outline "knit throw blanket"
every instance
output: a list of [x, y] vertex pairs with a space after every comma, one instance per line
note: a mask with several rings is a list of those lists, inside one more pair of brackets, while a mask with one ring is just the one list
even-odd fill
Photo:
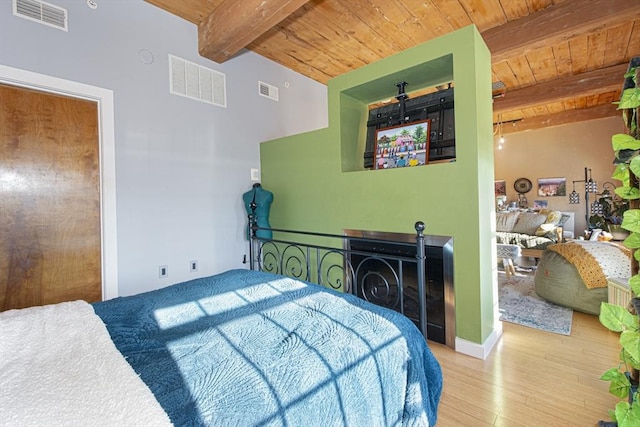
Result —
[[631, 277], [631, 251], [624, 246], [608, 242], [594, 241], [571, 241], [573, 242], [551, 245], [546, 248], [561, 255], [569, 262], [575, 266], [586, 287], [589, 289], [607, 287], [607, 277]]

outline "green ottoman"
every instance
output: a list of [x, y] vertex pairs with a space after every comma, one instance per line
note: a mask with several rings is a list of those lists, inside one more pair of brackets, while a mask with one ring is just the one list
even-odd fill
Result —
[[545, 250], [538, 264], [534, 279], [535, 292], [539, 296], [553, 303], [574, 309], [588, 314], [599, 315], [601, 302], [606, 302], [608, 298], [608, 291], [606, 287], [602, 288], [588, 289], [585, 285], [576, 268], [563, 257], [554, 251]]

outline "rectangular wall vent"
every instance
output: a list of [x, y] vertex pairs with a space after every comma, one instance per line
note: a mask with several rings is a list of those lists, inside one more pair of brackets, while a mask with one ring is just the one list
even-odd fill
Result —
[[266, 97], [275, 101], [279, 101], [279, 89], [276, 87], [260, 81], [258, 82], [259, 94], [260, 95]]
[[34, 0], [13, 0], [13, 14], [17, 16], [65, 31], [68, 31], [68, 13], [66, 9], [45, 2]]
[[194, 99], [226, 108], [226, 77], [224, 74], [169, 54], [170, 80], [170, 93]]

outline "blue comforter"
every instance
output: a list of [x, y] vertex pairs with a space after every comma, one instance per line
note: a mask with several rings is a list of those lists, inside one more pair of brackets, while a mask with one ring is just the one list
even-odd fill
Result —
[[411, 321], [396, 312], [370, 304], [356, 297], [278, 275], [245, 270], [233, 270], [219, 275], [186, 282], [143, 294], [95, 303], [94, 308], [106, 325], [116, 346], [152, 391], [175, 425], [242, 426], [419, 426], [434, 425], [442, 386], [441, 370], [420, 332]]

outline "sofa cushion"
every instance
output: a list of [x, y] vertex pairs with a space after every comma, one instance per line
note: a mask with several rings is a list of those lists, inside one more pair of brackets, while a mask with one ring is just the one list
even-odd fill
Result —
[[501, 232], [511, 232], [518, 218], [519, 212], [498, 212], [496, 215], [496, 231]]
[[504, 232], [496, 232], [496, 240], [498, 244], [508, 244], [517, 245], [524, 249], [545, 249], [548, 245], [556, 243], [554, 242], [556, 241], [546, 237], [524, 234]]
[[513, 228], [514, 233], [526, 234], [530, 235], [535, 236], [538, 228], [541, 225], [547, 220], [547, 216], [543, 214], [535, 213], [523, 212], [518, 215], [518, 218]]

